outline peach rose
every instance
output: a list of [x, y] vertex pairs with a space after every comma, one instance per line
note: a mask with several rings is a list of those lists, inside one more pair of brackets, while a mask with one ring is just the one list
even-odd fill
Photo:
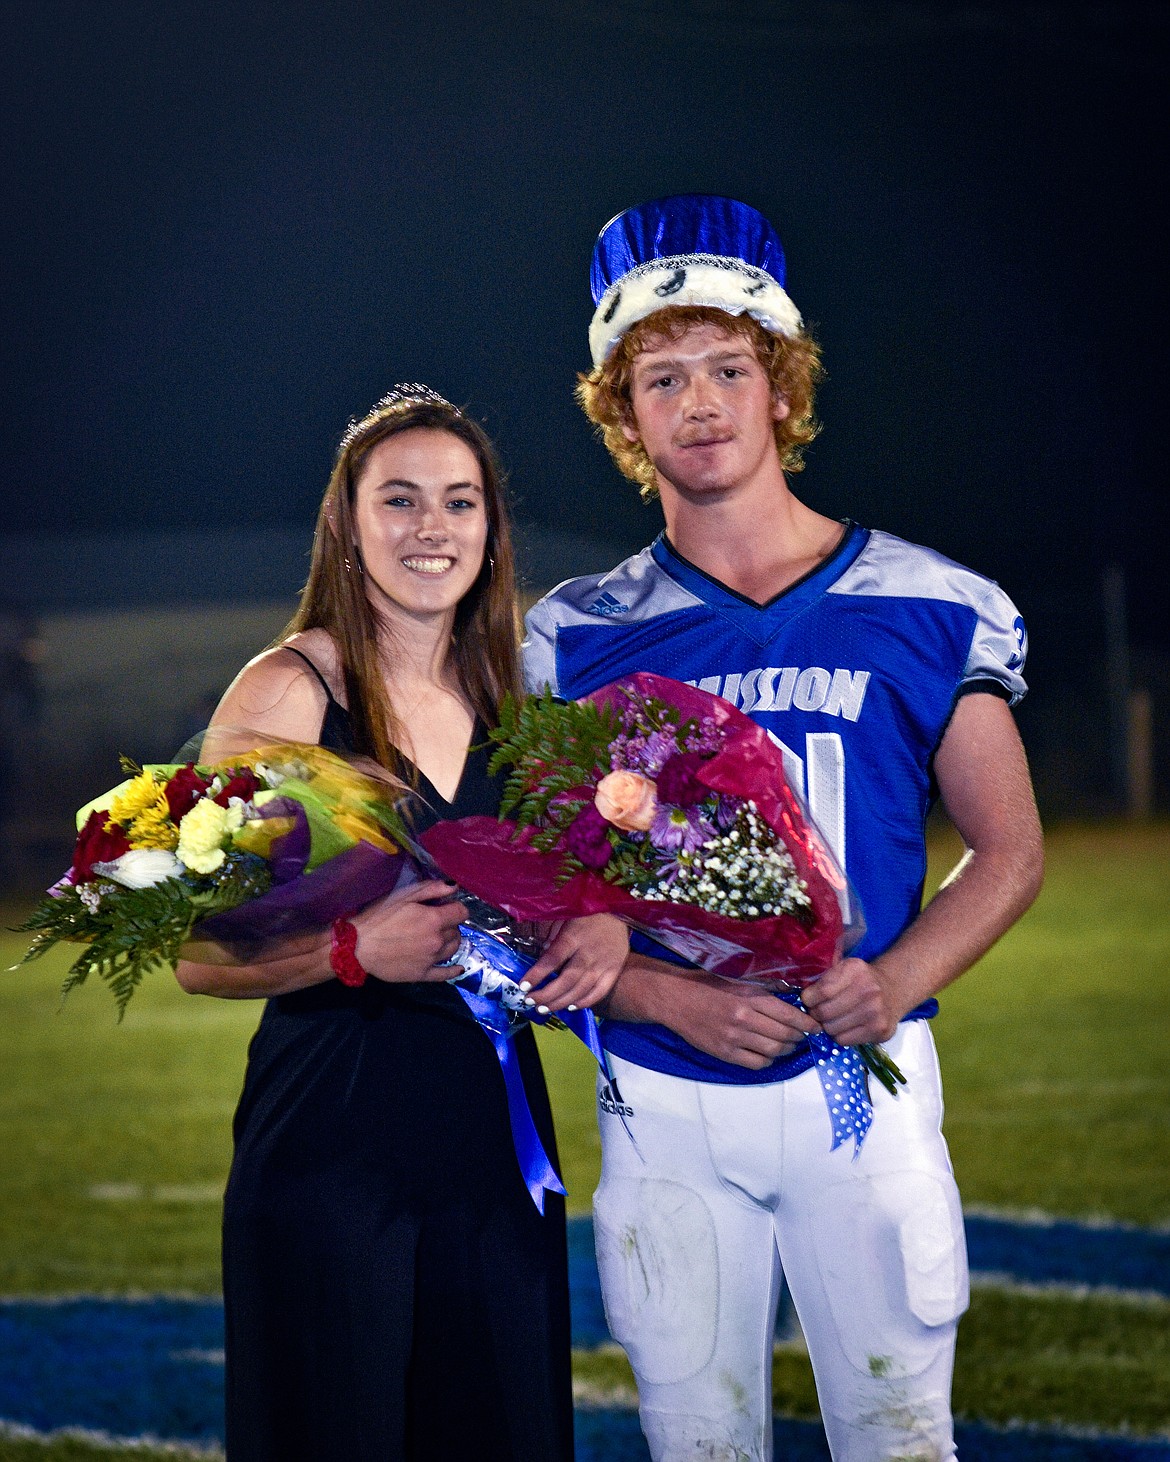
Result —
[[615, 771], [604, 776], [597, 785], [594, 801], [597, 810], [605, 820], [624, 831], [649, 830], [657, 809], [656, 783], [645, 777], [628, 771]]

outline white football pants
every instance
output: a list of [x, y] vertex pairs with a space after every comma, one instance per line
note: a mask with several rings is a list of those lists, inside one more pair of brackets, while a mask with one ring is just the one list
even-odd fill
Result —
[[968, 1304], [968, 1275], [960, 1204], [941, 1130], [942, 1102], [937, 1057], [927, 1021], [904, 1022], [886, 1047], [908, 1080], [895, 1099], [873, 1081], [874, 1121], [856, 1161], [851, 1140], [832, 1153], [829, 1117], [816, 1070], [770, 1085], [730, 1086], [676, 1078], [610, 1058], [633, 1143], [602, 1081], [598, 1086], [603, 1174], [594, 1202], [597, 1255], [609, 1330], [628, 1353], [638, 1384], [641, 1423], [655, 1462], [771, 1462], [771, 1366], [774, 1325], [782, 1273], [788, 1284], [808, 1345], [829, 1445], [835, 1462], [941, 1462], [954, 1457], [950, 1394], [957, 1320]]

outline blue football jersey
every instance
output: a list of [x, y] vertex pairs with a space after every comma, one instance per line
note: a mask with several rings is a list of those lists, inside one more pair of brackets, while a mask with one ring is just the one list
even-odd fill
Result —
[[[554, 589], [528, 613], [523, 665], [527, 687], [574, 699], [623, 674], [644, 669], [721, 694], [763, 726], [780, 746], [787, 774], [850, 878], [864, 911], [865, 934], [852, 953], [871, 959], [889, 947], [920, 911], [926, 863], [924, 823], [935, 796], [932, 761], [958, 697], [972, 690], [996, 692], [1013, 704], [1024, 695], [1025, 629], [1017, 610], [997, 584], [928, 549], [850, 523], [837, 550], [811, 573], [762, 607], [724, 586], [682, 558], [662, 534], [652, 545], [606, 574], [572, 579]], [[617, 1054], [651, 1068], [707, 1080], [744, 1083], [785, 1079], [811, 1064], [804, 1049], [757, 1073], [710, 1058], [661, 1026], [605, 1021], [605, 1045]], [[930, 1015], [938, 1008], [932, 1000], [914, 1014]]]

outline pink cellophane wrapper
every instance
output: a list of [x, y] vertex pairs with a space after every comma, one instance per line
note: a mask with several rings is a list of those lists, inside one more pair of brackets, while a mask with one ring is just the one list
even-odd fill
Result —
[[782, 839], [811, 898], [814, 917], [811, 927], [788, 915], [742, 920], [708, 912], [696, 906], [645, 901], [588, 870], [559, 883], [560, 854], [538, 852], [529, 846], [531, 834], [507, 820], [479, 817], [436, 823], [419, 840], [443, 873], [477, 896], [519, 920], [555, 920], [604, 912], [614, 914], [691, 963], [720, 976], [801, 988], [835, 962], [861, 935], [859, 915], [847, 922], [841, 907], [856, 908], [843, 873], [785, 776], [781, 751], [760, 726], [720, 697], [668, 678], [640, 671], [603, 686], [585, 699], [601, 704], [626, 705], [628, 693], [655, 698], [677, 707], [684, 717], [713, 720], [721, 732], [722, 747], [697, 773], [699, 780], [716, 791], [754, 801], [760, 814]]

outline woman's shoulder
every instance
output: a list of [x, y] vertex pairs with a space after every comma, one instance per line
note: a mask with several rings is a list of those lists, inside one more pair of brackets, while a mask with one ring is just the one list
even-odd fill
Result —
[[281, 664], [308, 676], [328, 691], [329, 696], [340, 703], [345, 704], [344, 676], [341, 655], [331, 634], [325, 628], [315, 627], [292, 634], [280, 644], [265, 653], [276, 658]]
[[328, 699], [342, 700], [340, 659], [332, 638], [325, 630], [313, 629], [295, 634], [283, 643], [263, 651], [244, 666], [223, 697], [212, 721], [217, 726], [229, 725], [298, 740], [316, 741]]

